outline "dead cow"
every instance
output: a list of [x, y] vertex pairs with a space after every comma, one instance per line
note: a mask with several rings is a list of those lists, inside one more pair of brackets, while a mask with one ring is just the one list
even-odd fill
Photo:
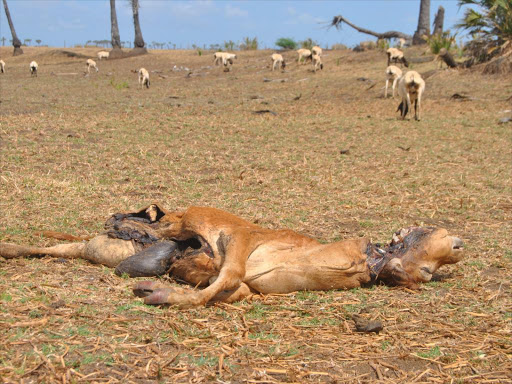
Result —
[[116, 274], [126, 273], [132, 276], [155, 276], [167, 273], [196, 287], [205, 287], [201, 290], [165, 286], [159, 282], [145, 281], [137, 283], [133, 292], [148, 304], [169, 304], [184, 307], [198, 306], [215, 301], [231, 302], [239, 300], [253, 293], [287, 293], [300, 290], [350, 289], [378, 281], [416, 289], [419, 282], [429, 282], [434, 272], [443, 265], [457, 263], [463, 256], [463, 244], [461, 240], [451, 236], [443, 229], [412, 227], [397, 231], [388, 246], [381, 246], [362, 238], [326, 244], [289, 230], [265, 229], [226, 212], [213, 208], [191, 207], [184, 211], [167, 211], [157, 204], [133, 213], [113, 215], [106, 223], [107, 232], [85, 242], [64, 244], [43, 248], [0, 243], [0, 255], [8, 259], [18, 257], [40, 255], [70, 258], [81, 258], [116, 268]]

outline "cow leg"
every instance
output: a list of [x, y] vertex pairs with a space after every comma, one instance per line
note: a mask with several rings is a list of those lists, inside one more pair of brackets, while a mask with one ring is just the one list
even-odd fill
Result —
[[233, 290], [224, 291], [220, 292], [212, 298], [211, 302], [217, 302], [232, 303], [243, 299], [253, 293], [249, 287], [249, 286], [244, 283], [242, 283], [237, 289]]
[[0, 256], [1, 256], [7, 259], [24, 257], [48, 255], [53, 257], [70, 258], [68, 259], [79, 258], [83, 258], [86, 243], [81, 243], [61, 244], [50, 247], [43, 247], [23, 246], [7, 243], [0, 243]]
[[[138, 297], [145, 298], [145, 304], [161, 304], [168, 303], [167, 298], [171, 295], [184, 295], [193, 294], [195, 291], [189, 288], [169, 287], [159, 282], [147, 281], [138, 282], [133, 289], [134, 294]], [[224, 290], [215, 295], [210, 301], [213, 302], [221, 302], [230, 303], [242, 300], [244, 298], [252, 294], [252, 292], [248, 285], [242, 283], [238, 288], [231, 290]]]
[[[249, 251], [246, 244], [243, 240], [244, 236], [241, 233], [237, 241], [237, 234], [233, 233], [227, 243], [223, 245], [224, 261], [217, 279], [209, 286], [203, 290], [195, 291], [179, 291], [174, 288], [170, 288], [158, 289], [149, 294], [143, 301], [147, 304], [164, 304], [177, 305], [183, 307], [190, 307], [204, 305], [214, 298], [218, 294], [223, 291], [238, 290], [245, 275], [246, 261], [248, 257]], [[134, 291], [141, 286], [136, 285]]]

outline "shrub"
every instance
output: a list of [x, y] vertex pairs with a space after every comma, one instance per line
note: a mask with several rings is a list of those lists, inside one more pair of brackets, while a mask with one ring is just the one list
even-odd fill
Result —
[[318, 44], [310, 38], [307, 38], [307, 39], [300, 42], [301, 48], [307, 49], [311, 50], [313, 46], [315, 46]]
[[389, 40], [385, 39], [378, 39], [376, 45], [377, 43], [377, 49], [384, 51], [386, 51], [390, 46]]
[[227, 41], [224, 42], [224, 47], [226, 51], [232, 51], [234, 48], [235, 44], [236, 43], [231, 40]]
[[244, 41], [239, 45], [240, 50], [257, 50], [258, 48], [258, 41], [257, 37], [252, 38], [246, 37], [242, 40]]
[[345, 45], [341, 43], [335, 43], [337, 44], [333, 44], [331, 48], [333, 50], [345, 50], [349, 48]]
[[429, 46], [431, 53], [438, 55], [442, 48], [444, 48], [448, 51], [450, 51], [453, 45], [454, 47], [456, 42], [455, 35], [451, 35], [450, 31], [448, 30], [441, 34], [433, 35], [426, 38], [427, 45]]
[[275, 43], [275, 45], [283, 49], [289, 49], [293, 50], [297, 48], [297, 42], [290, 38], [279, 38]]

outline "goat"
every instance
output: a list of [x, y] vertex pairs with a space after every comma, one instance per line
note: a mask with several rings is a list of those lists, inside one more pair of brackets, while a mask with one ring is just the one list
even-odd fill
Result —
[[86, 64], [87, 68], [87, 72], [90, 73], [90, 68], [95, 68], [97, 73], [99, 71], [98, 69], [95, 61], [91, 59], [87, 59]]
[[2, 60], [0, 60], [0, 73], [5, 73], [5, 62]]
[[97, 53], [97, 56], [99, 60], [104, 59], [102, 58], [108, 59], [109, 57], [109, 52], [105, 51], [101, 51]]
[[385, 98], [387, 98], [387, 94], [389, 82], [392, 81], [392, 95], [394, 99], [395, 97], [395, 91], [396, 85], [402, 75], [402, 70], [399, 68], [395, 66], [392, 65], [387, 67], [386, 72], [386, 83], [385, 94]]
[[314, 71], [315, 73], [318, 69], [319, 67], [322, 71], [323, 69], [323, 64], [322, 60], [320, 56], [316, 54], [313, 54], [312, 57], [312, 63], [314, 66]]
[[319, 56], [321, 56], [323, 51], [322, 52], [322, 48], [318, 46], [314, 46], [313, 48], [312, 46], [312, 52], [314, 56], [315, 54]]
[[234, 54], [226, 52], [218, 52], [214, 53], [214, 65], [218, 65], [222, 62], [223, 65], [227, 67], [228, 63], [232, 65], [233, 64], [233, 60], [237, 58], [236, 54]]
[[399, 48], [401, 49], [405, 46], [406, 42], [406, 39], [402, 38], [399, 38], [398, 41]]
[[308, 60], [312, 61], [312, 52], [308, 49], [301, 49], [297, 50], [298, 56], [299, 54], [298, 61], [299, 65], [301, 61], [304, 57], [304, 61], [303, 63], [304, 65], [307, 61]]
[[33, 61], [29, 64], [31, 76], [35, 76], [34, 75], [37, 77], [38, 66], [37, 62]]
[[141, 86], [142, 89], [144, 85], [147, 88], [149, 88], [150, 84], [149, 76], [149, 72], [144, 68], [140, 68], [138, 71], [138, 77], [139, 83]]
[[279, 54], [275, 53], [271, 55], [272, 65], [272, 71], [273, 71], [280, 66], [284, 70], [286, 65], [284, 60], [281, 54]]
[[402, 121], [405, 118], [414, 101], [415, 118], [418, 122], [420, 119], [421, 97], [425, 89], [425, 82], [417, 71], [409, 71], [400, 78], [398, 88], [398, 93], [402, 100], [397, 110], [401, 112]]
[[403, 52], [396, 48], [390, 48], [386, 51], [388, 58], [387, 66], [388, 65], [389, 66], [392, 62], [396, 64], [396, 63], [400, 63], [407, 67], [409, 66], [409, 64], [404, 56]]

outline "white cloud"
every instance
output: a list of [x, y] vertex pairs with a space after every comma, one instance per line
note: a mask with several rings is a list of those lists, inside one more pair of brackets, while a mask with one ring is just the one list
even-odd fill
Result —
[[203, 14], [212, 12], [216, 8], [212, 0], [200, 0], [198, 1], [180, 1], [182, 2], [173, 1], [171, 7], [171, 13], [176, 17], [186, 17], [184, 18], [192, 17], [196, 17]]
[[232, 18], [247, 17], [248, 17], [248, 11], [237, 7], [234, 7], [229, 4], [225, 6], [225, 13], [226, 17]]
[[290, 7], [288, 9], [289, 16], [293, 16], [284, 22], [284, 24], [290, 25], [305, 24], [311, 25], [313, 24], [317, 24], [323, 22], [324, 20], [318, 17], [315, 17], [307, 13], [304, 13], [298, 14], [295, 9], [294, 9]]

